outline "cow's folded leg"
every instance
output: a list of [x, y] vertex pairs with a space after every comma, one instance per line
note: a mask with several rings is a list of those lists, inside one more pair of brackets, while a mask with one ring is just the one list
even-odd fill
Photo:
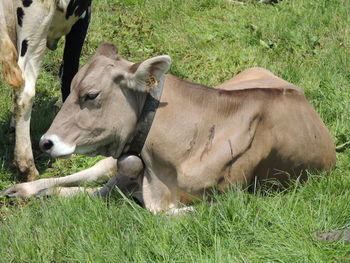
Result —
[[118, 179], [119, 173], [111, 178], [110, 179], [103, 187], [92, 193], [93, 196], [104, 197], [102, 198], [110, 196], [113, 190], [118, 182]]
[[93, 188], [81, 187], [55, 187], [53, 188], [47, 188], [39, 191], [35, 196], [37, 197], [56, 196], [68, 197], [72, 197], [81, 193], [86, 193], [89, 195], [93, 195], [95, 192], [100, 190], [100, 187]]
[[117, 172], [117, 160], [111, 157], [105, 159], [100, 161], [90, 168], [68, 176], [57, 178], [47, 178], [25, 183], [17, 184], [6, 189], [0, 193], [0, 195], [11, 197], [24, 198], [28, 198], [35, 195], [42, 190], [62, 186], [78, 186], [87, 183], [94, 182], [105, 181]]
[[117, 163], [118, 169], [118, 173], [109, 180], [100, 190], [95, 192], [93, 195], [102, 197], [106, 197], [110, 196], [112, 192], [116, 187], [125, 194], [131, 194], [139, 203], [143, 204], [141, 185], [142, 178], [141, 177], [144, 167], [142, 160], [138, 157], [134, 155], [124, 155], [119, 158]]
[[150, 168], [146, 168], [144, 173], [142, 185], [142, 191], [145, 208], [155, 214], [167, 211], [171, 209], [176, 208], [179, 202], [179, 198], [175, 178], [166, 180], [161, 180], [159, 176], [154, 173]]
[[35, 195], [39, 197], [57, 195], [67, 197], [71, 197], [80, 193], [86, 193], [91, 196], [96, 196], [105, 198], [110, 196], [112, 192], [116, 187], [124, 194], [130, 194], [139, 204], [143, 205], [142, 193], [141, 188], [141, 182], [142, 178], [140, 176], [143, 170], [143, 164], [142, 160], [138, 157], [133, 155], [126, 155], [119, 158], [117, 162], [113, 160], [117, 165], [118, 169], [118, 173], [111, 178], [109, 180], [103, 187], [94, 188], [76, 187], [53, 187], [42, 189]]
[[91, 194], [92, 196], [96, 196], [104, 198], [106, 198], [110, 197], [114, 190], [118, 189], [121, 193], [128, 196], [133, 198], [136, 202], [142, 206], [144, 206], [144, 204], [142, 194], [142, 188], [141, 183], [142, 179], [141, 176], [137, 178], [131, 178], [127, 176], [124, 176], [118, 173], [118, 174], [112, 177], [104, 186], [100, 188], [96, 191]]

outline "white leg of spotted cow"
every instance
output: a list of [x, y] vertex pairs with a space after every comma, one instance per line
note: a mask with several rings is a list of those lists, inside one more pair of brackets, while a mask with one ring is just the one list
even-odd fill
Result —
[[53, 16], [55, 5], [55, 1], [35, 1], [28, 7], [24, 7], [20, 0], [16, 2], [20, 4], [17, 8], [17, 49], [19, 54], [18, 63], [23, 75], [25, 83], [22, 88], [14, 90], [14, 111], [16, 139], [15, 152], [15, 164], [18, 168], [21, 176], [23, 180], [32, 181], [37, 177], [38, 173], [35, 167], [32, 150], [30, 136], [30, 120], [33, 101], [35, 94], [35, 85], [43, 55], [46, 47], [46, 37]]
[[[44, 190], [62, 186], [78, 186], [84, 184], [84, 183], [105, 181], [112, 176], [116, 174], [117, 168], [117, 160], [111, 157], [100, 161], [90, 168], [68, 176], [57, 178], [49, 178], [41, 179], [31, 182], [17, 184], [4, 190], [0, 195], [17, 198], [28, 198], [37, 195], [40, 191], [42, 194]], [[47, 193], [53, 193], [50, 189]]]

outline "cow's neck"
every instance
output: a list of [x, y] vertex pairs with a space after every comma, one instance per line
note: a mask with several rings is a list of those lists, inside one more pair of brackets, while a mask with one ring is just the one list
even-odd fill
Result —
[[127, 146], [124, 150], [124, 152], [128, 152], [136, 155], [140, 154], [146, 140], [149, 132], [153, 123], [154, 117], [158, 108], [159, 104], [160, 98], [162, 94], [164, 82], [164, 76], [162, 76], [158, 82], [157, 86], [153, 87], [149, 93], [144, 93], [138, 92], [134, 93], [136, 104], [137, 105], [136, 112], [138, 117], [135, 131], [131, 140]]
[[133, 95], [135, 99], [136, 103], [135, 104], [135, 109], [138, 119], [139, 119], [142, 113], [143, 108], [147, 97], [147, 93], [141, 92], [134, 92]]

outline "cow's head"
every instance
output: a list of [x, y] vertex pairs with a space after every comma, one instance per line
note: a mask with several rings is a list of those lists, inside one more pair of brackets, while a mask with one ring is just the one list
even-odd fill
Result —
[[139, 63], [133, 63], [121, 58], [117, 53], [117, 48], [110, 44], [105, 43], [100, 45], [95, 54], [73, 79], [71, 86], [71, 93], [64, 103], [49, 129], [42, 137], [40, 141], [40, 146], [43, 151], [54, 157], [68, 156], [74, 153], [90, 155], [95, 155], [99, 154], [109, 156], [119, 157], [125, 145], [132, 137], [134, 131], [147, 94], [153, 87], [152, 80], [161, 78], [169, 68], [171, 63], [170, 57], [165, 55], [152, 58]]

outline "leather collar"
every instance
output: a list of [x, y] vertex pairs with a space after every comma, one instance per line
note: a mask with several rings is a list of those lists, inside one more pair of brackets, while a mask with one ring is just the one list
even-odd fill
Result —
[[162, 94], [164, 83], [165, 76], [163, 75], [158, 82], [158, 84], [155, 88], [154, 86], [147, 95], [143, 108], [140, 115], [132, 141], [124, 147], [123, 153], [126, 153], [136, 155], [140, 155], [143, 148], [154, 119], [154, 117], [159, 106], [160, 98]]

